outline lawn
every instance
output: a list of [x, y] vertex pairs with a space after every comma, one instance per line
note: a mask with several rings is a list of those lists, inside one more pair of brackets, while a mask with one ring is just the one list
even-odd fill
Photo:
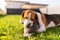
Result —
[[41, 33], [36, 33], [31, 36], [32, 37], [26, 38], [23, 36], [23, 26], [20, 22], [19, 24], [19, 21], [21, 17], [21, 15], [0, 15], [0, 40], [60, 40], [60, 27], [50, 28], [46, 30], [48, 31]]

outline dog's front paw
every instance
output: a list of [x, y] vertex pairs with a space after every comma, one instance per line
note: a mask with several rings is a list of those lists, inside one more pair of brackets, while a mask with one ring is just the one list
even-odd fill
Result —
[[39, 33], [40, 32], [45, 32], [47, 30], [44, 28], [40, 28], [36, 31]]
[[29, 37], [33, 34], [24, 34], [24, 37]]

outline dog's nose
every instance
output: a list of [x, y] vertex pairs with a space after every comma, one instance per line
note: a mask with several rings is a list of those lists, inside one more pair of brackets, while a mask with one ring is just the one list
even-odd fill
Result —
[[30, 22], [27, 26], [27, 28], [29, 28], [31, 24]]

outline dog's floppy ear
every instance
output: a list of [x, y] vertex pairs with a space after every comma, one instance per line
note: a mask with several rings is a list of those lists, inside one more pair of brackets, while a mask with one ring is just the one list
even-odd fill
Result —
[[25, 11], [22, 12], [22, 17], [19, 22], [23, 24], [24, 23], [23, 20]]
[[39, 15], [35, 14], [35, 19], [39, 26], [38, 16]]
[[23, 11], [22, 14], [22, 18], [24, 18], [24, 15], [25, 11]]
[[35, 15], [35, 19], [38, 19], [38, 17], [36, 13]]

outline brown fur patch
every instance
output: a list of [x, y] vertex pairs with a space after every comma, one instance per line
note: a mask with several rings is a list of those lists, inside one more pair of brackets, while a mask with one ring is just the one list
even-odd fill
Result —
[[32, 13], [31, 18], [31, 19], [35, 20], [36, 14], [34, 11], [30, 10], [26, 10], [22, 12], [22, 18], [26, 18], [25, 19], [29, 17], [29, 13]]
[[42, 12], [41, 17], [43, 22], [46, 27], [48, 24], [45, 16]]

